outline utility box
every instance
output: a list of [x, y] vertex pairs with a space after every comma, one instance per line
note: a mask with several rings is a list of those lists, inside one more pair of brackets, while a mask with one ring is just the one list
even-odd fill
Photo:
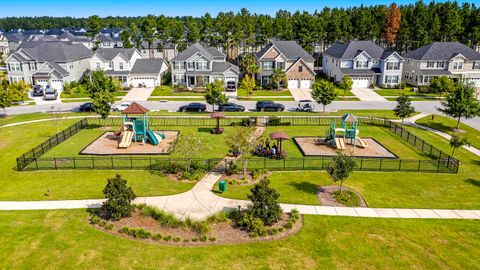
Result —
[[227, 185], [226, 181], [223, 180], [219, 182], [219, 191], [221, 192], [225, 192], [226, 190], [226, 185]]

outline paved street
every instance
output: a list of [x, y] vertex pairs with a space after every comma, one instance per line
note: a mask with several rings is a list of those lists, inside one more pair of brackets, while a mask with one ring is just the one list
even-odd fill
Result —
[[[395, 101], [336, 101], [326, 107], [326, 111], [349, 110], [391, 110], [395, 107], [396, 103]], [[150, 101], [138, 102], [153, 111], [160, 110], [177, 111], [180, 106], [188, 104], [188, 101], [170, 101], [166, 102]], [[20, 114], [40, 112], [52, 112], [52, 104], [47, 104], [24, 106], [18, 106], [7, 108], [7, 114]], [[440, 101], [413, 101], [412, 104], [417, 111], [428, 114], [434, 113], [438, 114], [439, 112], [436, 108], [440, 106]], [[77, 103], [71, 103], [53, 104], [53, 111], [75, 111], [84, 102], [79, 102]], [[464, 119], [461, 121], [477, 129], [480, 129], [480, 118], [477, 117], [473, 119]], [[287, 111], [294, 111], [297, 106], [297, 102], [293, 101], [277, 101], [285, 106]], [[256, 102], [254, 101], [239, 101], [235, 103], [245, 106], [248, 111], [254, 111]], [[211, 110], [211, 105], [206, 107]]]

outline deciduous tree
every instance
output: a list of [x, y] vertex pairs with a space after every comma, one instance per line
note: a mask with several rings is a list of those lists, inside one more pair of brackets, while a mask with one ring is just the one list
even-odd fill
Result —
[[312, 98], [318, 103], [323, 105], [323, 112], [325, 112], [325, 107], [329, 104], [334, 101], [338, 94], [336, 90], [336, 88], [334, 84], [328, 81], [324, 80], [320, 80], [320, 81], [314, 83], [312, 91]]
[[445, 100], [441, 102], [442, 107], [438, 108], [438, 110], [452, 117], [457, 119], [457, 124], [456, 128], [458, 129], [460, 124], [461, 117], [468, 119], [480, 115], [480, 103], [477, 99], [476, 91], [473, 86], [465, 82], [460, 81], [455, 84], [453, 91], [447, 94]]
[[220, 80], [215, 80], [214, 82], [206, 85], [206, 91], [204, 96], [208, 104], [212, 105], [212, 111], [215, 111], [215, 105], [217, 105], [228, 102], [228, 98], [223, 92], [225, 87], [224, 86], [224, 81]]
[[340, 196], [342, 196], [343, 182], [349, 177], [353, 170], [356, 164], [354, 160], [351, 156], [338, 152], [329, 165], [327, 171], [334, 182], [340, 181]]
[[393, 109], [394, 113], [397, 117], [400, 117], [402, 121], [402, 126], [405, 118], [409, 117], [415, 113], [415, 108], [411, 105], [411, 101], [410, 97], [403, 94], [401, 96], [397, 97], [397, 104], [395, 108]]
[[114, 178], [109, 178], [105, 187], [103, 190], [104, 195], [107, 200], [103, 203], [102, 208], [107, 213], [107, 218], [111, 218], [117, 220], [130, 216], [131, 212], [133, 211], [134, 207], [131, 203], [136, 197], [136, 195], [131, 187], [127, 186], [127, 181], [121, 178], [121, 176], [117, 174]]

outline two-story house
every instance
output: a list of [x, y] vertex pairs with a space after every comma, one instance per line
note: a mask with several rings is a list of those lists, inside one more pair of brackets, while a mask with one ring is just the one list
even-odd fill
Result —
[[90, 70], [103, 70], [107, 76], [117, 79], [125, 86], [134, 86], [143, 85], [147, 87], [152, 87], [160, 85], [162, 76], [169, 69], [163, 59], [155, 59], [155, 61], [144, 61], [150, 59], [143, 59], [139, 51], [134, 48], [107, 48], [96, 50], [90, 61]]
[[462, 79], [476, 87], [480, 87], [480, 53], [458, 42], [435, 42], [429, 45], [424, 46], [408, 53], [405, 56], [405, 62], [403, 70], [403, 78], [408, 83], [417, 86], [428, 85], [433, 77], [446, 76], [455, 79]]
[[261, 85], [271, 84], [271, 75], [274, 69], [278, 68], [285, 71], [288, 89], [307, 89], [311, 88], [315, 79], [314, 64], [314, 58], [299, 45], [294, 41], [273, 41], [263, 48], [256, 54], [259, 70], [256, 76]]
[[170, 61], [177, 55], [177, 46], [174, 44], [170, 42], [163, 42], [159, 39], [155, 39], [151, 47], [149, 49], [149, 45], [147, 41], [143, 41], [139, 49], [140, 53], [141, 53], [143, 58], [161, 58]]
[[5, 34], [4, 35], [7, 40], [10, 52], [15, 51], [26, 38], [21, 32], [9, 32]]
[[4, 59], [8, 56], [10, 49], [9, 51], [8, 41], [4, 34], [0, 34], [0, 59]]
[[23, 81], [35, 85], [49, 85], [53, 88], [59, 90], [63, 88], [64, 83], [69, 82], [78, 81], [90, 67], [90, 59], [93, 54], [91, 50], [80, 44], [74, 44], [56, 41], [56, 42], [37, 41], [35, 45], [21, 48], [16, 51], [12, 52], [6, 60], [8, 76], [9, 81], [14, 82]]
[[216, 80], [221, 80], [225, 82], [230, 81], [238, 82], [239, 72], [238, 66], [226, 62], [226, 55], [221, 52], [217, 49], [213, 47], [205, 47], [198, 43], [194, 43], [171, 60], [172, 64], [172, 85], [185, 85], [190, 88], [203, 86]]
[[324, 52], [322, 61], [323, 67], [323, 73], [327, 76], [333, 78], [335, 82], [340, 82], [344, 76], [349, 75], [353, 81], [353, 88], [366, 88], [373, 84], [380, 86], [394, 86], [400, 84], [402, 80], [402, 70], [404, 59], [398, 53], [385, 50], [371, 41], [351, 41], [347, 43], [336, 42]]

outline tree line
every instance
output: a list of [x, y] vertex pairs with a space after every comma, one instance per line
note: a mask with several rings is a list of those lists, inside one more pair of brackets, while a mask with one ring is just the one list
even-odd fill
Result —
[[182, 48], [192, 43], [200, 41], [209, 45], [221, 47], [225, 50], [241, 47], [247, 51], [266, 44], [272, 39], [287, 40], [295, 40], [309, 52], [314, 52], [314, 46], [326, 47], [336, 41], [348, 41], [353, 39], [371, 40], [383, 46], [405, 52], [436, 41], [459, 41], [469, 46], [476, 47], [480, 40], [480, 10], [474, 3], [443, 2], [434, 2], [426, 3], [419, 1], [412, 4], [398, 6], [394, 4], [390, 5], [358, 6], [346, 8], [324, 8], [311, 13], [304, 11], [291, 12], [280, 9], [274, 16], [252, 13], [243, 8], [238, 12], [220, 12], [214, 17], [208, 13], [200, 17], [183, 16], [173, 17], [151, 15], [139, 17], [104, 17], [92, 16], [88, 18], [59, 17], [6, 17], [0, 19], [0, 29], [8, 30], [13, 28], [32, 29], [43, 29], [69, 27], [116, 27], [125, 28], [129, 30], [123, 37], [133, 41], [132, 46], [139, 45], [142, 41], [153, 42], [154, 38], [175, 43]]

